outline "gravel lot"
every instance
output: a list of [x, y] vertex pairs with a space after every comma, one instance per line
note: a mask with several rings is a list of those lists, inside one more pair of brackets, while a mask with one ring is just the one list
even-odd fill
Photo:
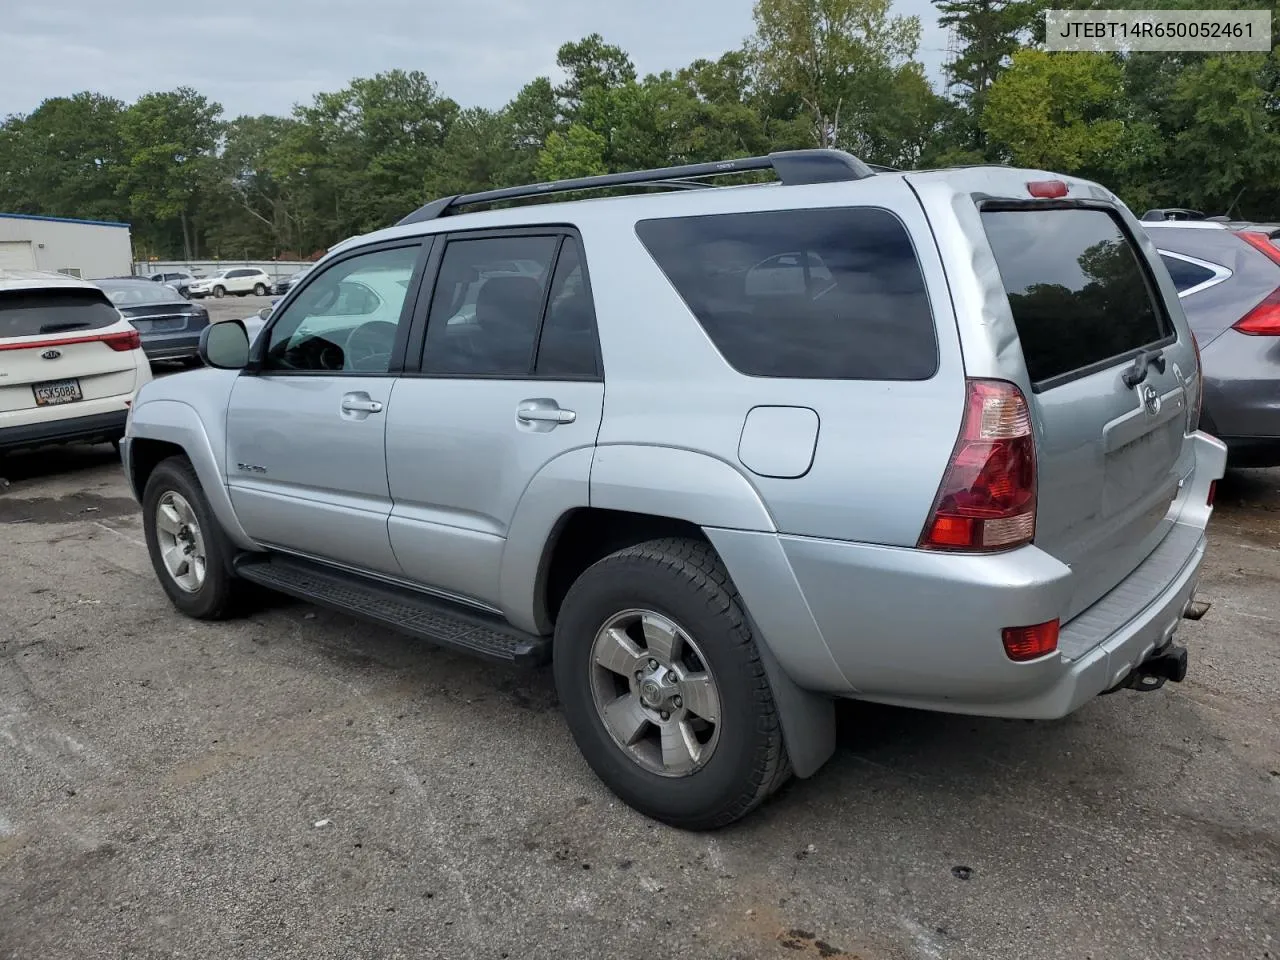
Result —
[[[1280, 471], [1237, 473], [1221, 484], [1201, 596], [1214, 606], [1179, 635], [1193, 652], [1188, 682], [1150, 694], [1118, 693], [1056, 723], [985, 721], [850, 704], [842, 708], [839, 752], [817, 779], [793, 783], [747, 822], [711, 836], [680, 833], [649, 822], [614, 800], [580, 760], [557, 709], [549, 672], [528, 674], [477, 663], [302, 604], [283, 601], [234, 624], [197, 624], [174, 613], [155, 581], [142, 541], [140, 520], [109, 447], [13, 456], [1, 471], [13, 482], [0, 498], [0, 957], [491, 958], [1010, 958], [1278, 958], [1280, 939]], [[224, 305], [251, 313], [259, 305], [238, 299]]]

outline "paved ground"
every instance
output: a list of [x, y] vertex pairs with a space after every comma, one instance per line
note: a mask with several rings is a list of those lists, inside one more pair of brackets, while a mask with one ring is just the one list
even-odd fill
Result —
[[854, 705], [842, 710], [839, 753], [817, 779], [794, 783], [746, 823], [714, 835], [683, 834], [652, 824], [615, 801], [578, 758], [556, 706], [549, 676], [486, 667], [304, 605], [283, 603], [236, 624], [204, 625], [176, 616], [153, 579], [133, 507], [109, 449], [15, 457], [5, 469], [13, 483], [0, 500], [0, 957], [425, 958], [1008, 958], [1277, 958], [1280, 948], [1280, 472], [1241, 473], [1222, 484], [1202, 596], [1215, 604], [1207, 619], [1183, 630], [1195, 658], [1188, 682], [1150, 695], [1116, 694], [1059, 723], [981, 721]]
[[208, 308], [211, 322], [218, 322], [229, 319], [243, 319], [253, 315], [279, 298], [270, 296], [262, 297], [250, 295], [244, 297], [228, 296], [221, 299], [207, 297], [194, 301]]

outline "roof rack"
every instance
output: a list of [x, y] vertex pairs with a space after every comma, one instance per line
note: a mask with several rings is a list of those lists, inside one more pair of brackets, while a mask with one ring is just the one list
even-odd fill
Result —
[[397, 225], [429, 221], [454, 212], [458, 207], [528, 198], [553, 194], [627, 186], [659, 186], [675, 189], [702, 188], [709, 185], [692, 182], [697, 178], [714, 177], [772, 169], [784, 185], [797, 185], [860, 180], [874, 175], [873, 170], [857, 158], [843, 151], [828, 149], [814, 149], [777, 152], [764, 156], [594, 176], [519, 186], [440, 198], [426, 204], [399, 221]]

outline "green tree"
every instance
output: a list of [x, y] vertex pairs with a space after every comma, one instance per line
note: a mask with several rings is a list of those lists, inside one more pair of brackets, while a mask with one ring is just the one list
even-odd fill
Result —
[[608, 173], [604, 158], [607, 143], [601, 135], [580, 124], [573, 124], [563, 134], [556, 130], [549, 134], [546, 146], [537, 158], [536, 172], [540, 181], [552, 181]]
[[897, 109], [893, 101], [884, 99], [904, 72], [909, 75], [919, 70], [914, 61], [922, 29], [918, 17], [890, 16], [890, 0], [757, 0], [754, 9], [756, 32], [751, 44], [762, 83], [779, 91], [792, 94], [800, 101], [809, 120], [812, 144], [824, 148], [842, 143], [842, 129], [851, 128], [855, 136], [876, 123], [870, 122], [876, 114]]
[[957, 57], [946, 65], [947, 87], [963, 108], [959, 113], [959, 146], [982, 155], [986, 147], [984, 134], [978, 120], [985, 109], [987, 94], [992, 84], [1008, 65], [1012, 56], [1028, 37], [1041, 6], [1038, 0], [933, 0], [940, 14], [939, 25], [953, 30], [961, 45]]
[[162, 243], [176, 228], [185, 259], [199, 256], [200, 236], [198, 217], [203, 202], [218, 181], [215, 151], [221, 131], [221, 106], [186, 86], [174, 91], [145, 94], [124, 112], [120, 123], [125, 161], [119, 183], [121, 195], [127, 197], [132, 212], [143, 219], [139, 232], [144, 240]]
[[1114, 60], [1097, 53], [1048, 53], [1030, 48], [1015, 52], [1011, 67], [992, 83], [981, 123], [993, 143], [1006, 149], [1014, 164], [1071, 173], [1089, 173], [1107, 169], [1115, 160], [1126, 137], [1122, 69]]
[[70, 97], [49, 98], [28, 116], [10, 116], [0, 128], [0, 208], [12, 212], [111, 220], [128, 220], [129, 207], [116, 192], [124, 157], [120, 125], [124, 106], [119, 100], [83, 91]]

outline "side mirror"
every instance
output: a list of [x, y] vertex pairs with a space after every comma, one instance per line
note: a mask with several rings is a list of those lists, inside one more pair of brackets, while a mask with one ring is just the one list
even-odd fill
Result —
[[205, 365], [219, 369], [243, 369], [248, 363], [250, 341], [245, 327], [240, 320], [227, 320], [210, 325], [202, 333], [198, 350], [200, 358]]
[[260, 309], [257, 315], [265, 321], [269, 318], [273, 310], [273, 306], [268, 306]]

